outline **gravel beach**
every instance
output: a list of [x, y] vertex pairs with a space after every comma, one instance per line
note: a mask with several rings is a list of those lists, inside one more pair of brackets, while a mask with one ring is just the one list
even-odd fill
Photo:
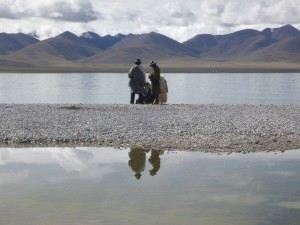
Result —
[[139, 147], [155, 149], [199, 151], [210, 152], [241, 152], [245, 153], [259, 151], [280, 151], [296, 149], [300, 149], [300, 106], [292, 105], [128, 105], [92, 105], [82, 104], [70, 105], [48, 104], [0, 104], [0, 147], [37, 146], [60, 146], [64, 145], [77, 146], [91, 146], [132, 147]]

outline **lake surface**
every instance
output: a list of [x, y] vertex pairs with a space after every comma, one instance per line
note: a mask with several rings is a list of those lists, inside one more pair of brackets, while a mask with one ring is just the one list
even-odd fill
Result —
[[261, 224], [274, 225], [299, 225], [300, 217], [300, 150], [272, 153], [232, 154], [216, 155], [197, 152], [155, 152], [138, 149], [123, 149], [117, 150], [109, 148], [31, 148], [23, 149], [1, 148], [0, 153], [0, 224], [7, 225], [73, 225], [94, 224], [109, 225], [113, 224], [128, 225], [136, 224], [147, 225], [193, 225], [197, 224], [206, 225], [257, 225]]
[[[228, 73], [198, 73], [190, 74], [168, 73], [164, 75], [168, 82], [169, 89], [168, 104], [244, 104], [299, 104], [300, 100], [300, 73], [284, 73], [270, 74], [260, 73], [248, 74], [236, 73], [232, 74]], [[130, 93], [128, 85], [128, 78], [126, 73], [75, 73], [31, 74], [0, 74], [0, 103], [85, 103], [108, 104], [116, 103], [121, 104], [129, 104]]]
[[[196, 152], [156, 152], [137, 149], [85, 148], [0, 148], [0, 225], [84, 225], [88, 224], [115, 225], [130, 225], [134, 224], [149, 225], [196, 225], [299, 225], [300, 217], [300, 150], [288, 151], [281, 153], [265, 153], [218, 155]], [[169, 87], [168, 104], [300, 104], [300, 74], [175, 74], [165, 74]], [[127, 74], [90, 73], [84, 74], [25, 74], [0, 74], [0, 103], [59, 103], [128, 104], [130, 96]]]

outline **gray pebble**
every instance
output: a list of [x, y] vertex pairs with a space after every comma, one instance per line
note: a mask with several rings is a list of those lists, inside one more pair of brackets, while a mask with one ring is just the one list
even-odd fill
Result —
[[231, 152], [245, 152], [300, 149], [300, 106], [292, 105], [91, 105], [87, 104], [69, 105], [47, 104], [0, 104], [0, 146], [41, 145], [53, 146], [60, 145], [84, 145], [122, 147], [137, 146], [154, 149], [161, 149], [220, 152], [224, 151]]

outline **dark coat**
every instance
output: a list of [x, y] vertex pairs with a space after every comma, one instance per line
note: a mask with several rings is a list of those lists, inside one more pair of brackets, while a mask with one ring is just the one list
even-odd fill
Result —
[[151, 92], [153, 95], [157, 95], [160, 94], [161, 90], [160, 89], [160, 68], [155, 64], [151, 66], [152, 70], [153, 71], [149, 74], [149, 78], [151, 82]]
[[142, 66], [136, 65], [137, 66], [133, 66], [128, 73], [128, 76], [130, 80], [129, 83], [129, 87], [131, 88], [131, 92], [133, 93], [140, 94], [144, 94], [144, 87], [146, 80], [146, 76], [144, 70]]

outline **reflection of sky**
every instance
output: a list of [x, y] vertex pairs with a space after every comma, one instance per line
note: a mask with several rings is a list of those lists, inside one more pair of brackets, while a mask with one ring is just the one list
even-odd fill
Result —
[[[272, 219], [276, 224], [280, 224], [280, 219], [288, 218], [292, 221], [299, 221], [300, 183], [300, 149], [286, 152], [219, 155], [197, 152], [173, 152], [165, 151], [160, 156], [160, 168], [156, 176], [151, 176], [149, 172], [152, 167], [148, 161], [152, 152], [146, 152], [146, 166], [139, 181], [135, 178], [134, 173], [128, 165], [130, 149], [88, 148], [82, 148], [32, 148], [20, 149], [6, 148], [0, 150], [0, 224], [6, 224], [1, 219], [6, 218], [4, 206], [9, 203], [16, 212], [26, 213], [26, 207], [35, 208], [44, 213], [49, 214], [52, 224], [74, 224], [74, 218], [80, 224], [87, 224], [88, 219], [94, 219], [96, 225], [110, 221], [113, 224], [141, 224], [171, 224], [189, 224], [196, 224], [201, 218], [202, 224], [221, 224], [217, 221], [222, 221], [226, 224], [239, 224], [238, 222], [255, 220], [257, 224], [267, 224]], [[68, 219], [63, 222], [55, 219], [61, 216], [56, 210], [51, 211], [51, 206], [56, 207], [65, 206], [61, 213], [68, 215]], [[281, 212], [278, 217], [273, 218], [275, 212]], [[78, 213], [85, 216], [78, 217]], [[57, 217], [51, 214], [58, 213]], [[149, 220], [144, 222], [146, 216]], [[41, 215], [40, 219], [46, 219]], [[292, 209], [297, 211], [288, 211]]]
[[[117, 150], [109, 148], [31, 148], [23, 149], [7, 148], [0, 151], [0, 166], [4, 168], [13, 165], [24, 165], [24, 169], [27, 165], [38, 167], [48, 165], [60, 167], [67, 173], [75, 172], [79, 173], [93, 174], [97, 177], [96, 170], [100, 174], [101, 169], [105, 169], [105, 171], [114, 171], [114, 164], [127, 164], [128, 160], [128, 150]], [[185, 165], [192, 165], [196, 163], [202, 162], [206, 165], [208, 161], [211, 163], [216, 163], [220, 166], [225, 166], [232, 169], [235, 165], [240, 166], [240, 161], [246, 167], [252, 164], [262, 163], [266, 166], [272, 166], [272, 163], [276, 162], [294, 160], [300, 161], [300, 151], [286, 151], [284, 154], [280, 152], [271, 153], [247, 154], [248, 155], [234, 153], [229, 155], [219, 155], [196, 152], [169, 152], [159, 155], [163, 162], [162, 169], [166, 171], [181, 167]], [[280, 171], [273, 170], [263, 172], [270, 175], [287, 176], [293, 176], [297, 171]], [[242, 179], [242, 183], [248, 184], [247, 179]], [[150, 153], [147, 153], [147, 158], [150, 158]], [[151, 165], [147, 165], [147, 168], [150, 169]], [[236, 164], [230, 165], [231, 162]], [[177, 173], [181, 173], [178, 169]], [[240, 184], [236, 181], [236, 185]], [[233, 174], [229, 176], [234, 176], [234, 172]]]
[[91, 148], [28, 148], [24, 149], [20, 148], [5, 148], [7, 149], [1, 149], [0, 165], [11, 163], [41, 164], [57, 164], [61, 166], [67, 170], [71, 170], [73, 169], [78, 170], [82, 167], [88, 166], [89, 164], [98, 163], [111, 163], [122, 162], [127, 156], [124, 151], [119, 151], [108, 148], [106, 148], [99, 150]]
[[[86, 176], [100, 177], [112, 171], [111, 167], [117, 163], [126, 163], [128, 156], [126, 151], [118, 151], [110, 149], [95, 150], [91, 149], [77, 148], [30, 148], [28, 149], [2, 149], [0, 152], [0, 166], [4, 167], [12, 168], [13, 166], [24, 169], [34, 167], [38, 168], [47, 166], [56, 167], [60, 167], [66, 173], [70, 173], [75, 172], [79, 174], [84, 174]], [[2, 176], [2, 181], [4, 180]]]

